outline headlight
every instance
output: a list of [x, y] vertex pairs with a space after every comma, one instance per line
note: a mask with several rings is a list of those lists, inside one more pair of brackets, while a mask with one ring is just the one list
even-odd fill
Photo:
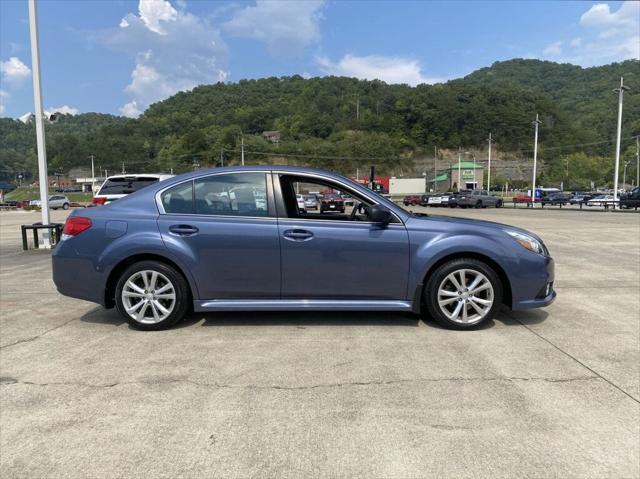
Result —
[[522, 246], [527, 249], [531, 251], [545, 256], [549, 255], [548, 251], [542, 242], [531, 236], [520, 232], [512, 231], [507, 230], [506, 233], [512, 237]]

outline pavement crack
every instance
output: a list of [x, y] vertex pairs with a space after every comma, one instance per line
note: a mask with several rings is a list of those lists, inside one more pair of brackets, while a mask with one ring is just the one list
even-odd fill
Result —
[[0, 350], [14, 346], [20, 344], [34, 341], [47, 334], [63, 327], [72, 322], [77, 320], [79, 318], [73, 318], [57, 326], [44, 331], [38, 335], [23, 339], [1, 346], [0, 345]]
[[598, 376], [588, 376], [568, 378], [521, 377], [457, 377], [405, 379], [358, 381], [313, 384], [296, 386], [276, 385], [238, 384], [198, 381], [186, 378], [159, 378], [130, 381], [124, 381], [99, 384], [76, 381], [63, 381], [45, 382], [23, 381], [10, 377], [0, 377], [0, 386], [5, 386], [19, 384], [24, 385], [45, 387], [50, 386], [69, 386], [93, 388], [113, 388], [117, 386], [134, 385], [154, 385], [178, 383], [190, 384], [195, 386], [219, 389], [281, 390], [286, 391], [302, 391], [306, 390], [354, 387], [382, 386], [405, 383], [468, 382], [505, 381], [509, 382], [526, 381], [542, 381], [554, 383], [562, 383], [578, 381], [588, 381], [602, 379]]
[[640, 400], [616, 384], [611, 380], [605, 377], [582, 361], [563, 349], [559, 346], [536, 331], [511, 314], [507, 313], [507, 316], [521, 325], [530, 332], [556, 349], [592, 373], [598, 378], [604, 381], [640, 405]]

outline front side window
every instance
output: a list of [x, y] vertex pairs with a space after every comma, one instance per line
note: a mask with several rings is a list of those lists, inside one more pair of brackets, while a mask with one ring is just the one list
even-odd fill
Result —
[[195, 213], [203, 215], [220, 215], [260, 217], [268, 215], [266, 177], [265, 173], [229, 173], [231, 174], [214, 175], [194, 180], [195, 196]]

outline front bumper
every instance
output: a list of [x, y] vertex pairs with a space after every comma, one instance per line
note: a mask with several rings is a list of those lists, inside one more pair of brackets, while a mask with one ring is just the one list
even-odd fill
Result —
[[512, 282], [512, 310], [516, 311], [525, 310], [548, 306], [554, 301], [557, 295], [554, 289], [555, 269], [555, 263], [552, 258], [539, 256], [535, 258], [535, 264], [523, 265], [523, 270], [531, 272], [525, 276], [521, 276], [516, 282]]

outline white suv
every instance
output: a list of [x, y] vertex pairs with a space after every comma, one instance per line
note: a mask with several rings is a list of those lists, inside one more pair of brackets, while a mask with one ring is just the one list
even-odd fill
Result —
[[108, 177], [104, 182], [95, 196], [92, 201], [92, 206], [97, 206], [107, 204], [145, 187], [175, 176], [168, 174], [134, 174], [132, 175], [127, 174], [123, 175], [116, 175]]

